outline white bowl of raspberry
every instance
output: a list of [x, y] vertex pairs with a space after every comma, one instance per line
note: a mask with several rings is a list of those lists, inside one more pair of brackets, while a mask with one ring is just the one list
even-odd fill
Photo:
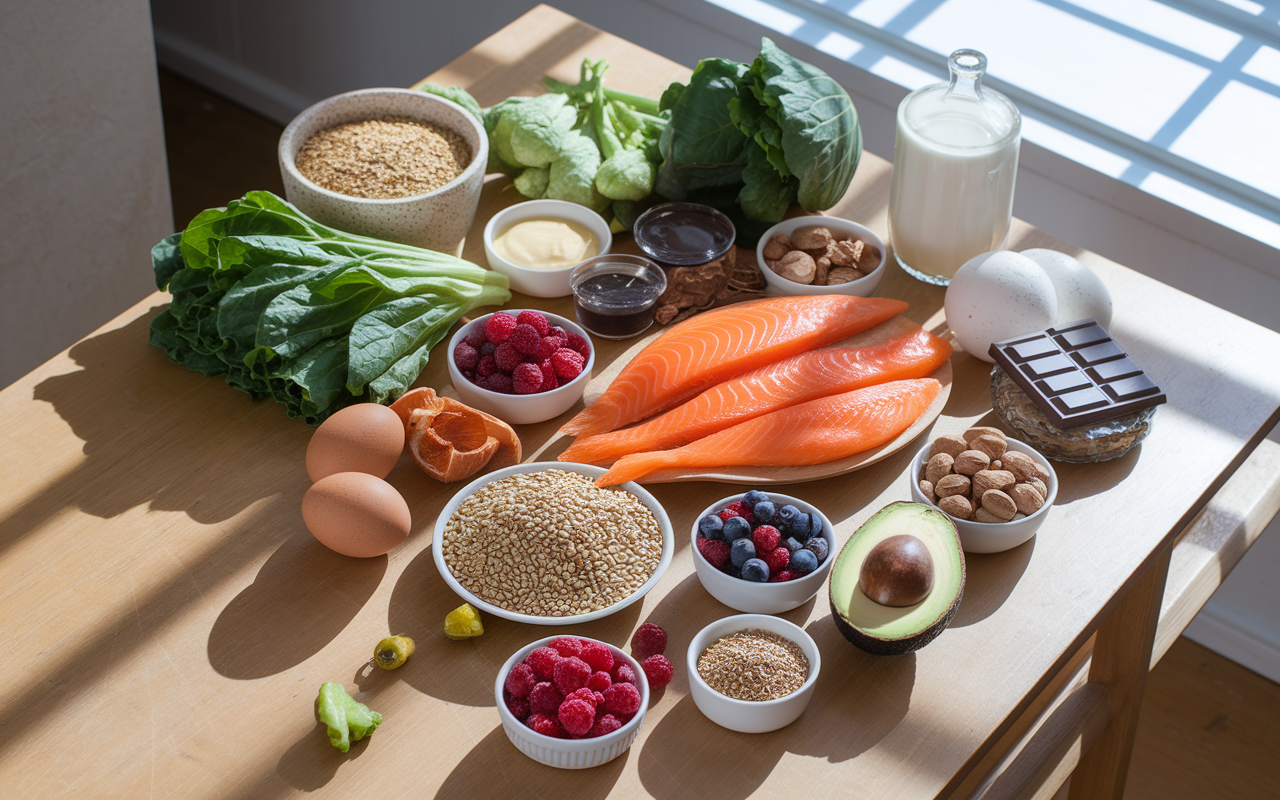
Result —
[[[609, 762], [626, 751], [635, 739], [650, 701], [649, 683], [638, 661], [612, 645], [585, 637], [553, 636], [533, 642], [512, 655], [498, 673], [495, 683], [496, 704], [504, 731], [513, 745], [528, 757], [545, 765], [565, 769], [586, 769]], [[587, 684], [598, 679], [597, 672], [606, 671], [610, 682], [603, 691], [604, 703], [595, 704], [559, 690], [577, 685], [570, 660], [579, 661], [585, 659], [592, 671]], [[550, 647], [556, 640], [575, 640], [596, 651], [567, 657]], [[535, 655], [532, 664], [527, 661], [534, 652], [552, 649], [566, 665], [558, 676], [555, 667], [557, 662], [543, 663]], [[608, 670], [600, 670], [598, 660], [606, 649], [613, 662]], [[627, 684], [635, 689], [614, 688], [614, 684]], [[621, 671], [620, 664], [630, 668], [630, 675]]]
[[461, 402], [513, 424], [533, 424], [558, 417], [579, 402], [590, 379], [595, 360], [595, 350], [586, 331], [574, 322], [555, 314], [529, 309], [503, 311], [481, 317], [461, 327], [450, 339], [447, 350], [448, 372]]

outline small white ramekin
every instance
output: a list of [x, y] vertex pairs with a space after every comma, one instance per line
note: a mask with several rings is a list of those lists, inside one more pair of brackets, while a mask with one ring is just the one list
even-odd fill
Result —
[[[820, 295], [837, 294], [866, 297], [872, 296], [886, 270], [887, 258], [885, 245], [881, 237], [865, 226], [842, 218], [817, 215], [808, 215], [786, 219], [769, 228], [758, 242], [756, 256], [771, 295]], [[856, 237], [877, 248], [880, 254], [880, 262], [874, 270], [866, 276], [850, 282], [826, 286], [805, 285], [782, 277], [767, 265], [764, 258], [764, 247], [773, 235], [780, 233], [790, 235], [800, 228], [825, 225], [837, 236]]]
[[510, 262], [495, 252], [494, 241], [516, 223], [532, 219], [558, 219], [581, 224], [594, 234], [599, 250], [588, 257], [609, 253], [612, 245], [612, 231], [603, 217], [587, 207], [576, 203], [551, 199], [537, 199], [515, 204], [496, 213], [485, 226], [483, 240], [486, 255], [490, 268], [509, 277], [512, 290], [531, 296], [545, 298], [565, 297], [571, 294], [570, 276], [577, 264], [551, 270], [534, 269]]

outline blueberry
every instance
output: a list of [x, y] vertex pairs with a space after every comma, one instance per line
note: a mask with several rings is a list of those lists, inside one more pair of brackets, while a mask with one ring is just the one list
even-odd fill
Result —
[[751, 525], [743, 517], [732, 517], [723, 523], [722, 532], [724, 540], [731, 543], [735, 541], [751, 535]]
[[816, 514], [806, 514], [807, 527], [805, 531], [796, 534], [798, 538], [808, 540], [814, 537], [821, 537], [823, 532], [823, 523], [821, 518]]
[[742, 579], [755, 582], [766, 582], [769, 577], [769, 569], [767, 564], [763, 560], [755, 558], [750, 558], [743, 564], [741, 574]]
[[739, 538], [732, 542], [730, 553], [730, 561], [734, 567], [741, 569], [749, 559], [753, 559], [756, 555], [754, 544], [749, 538]]
[[793, 553], [798, 550], [806, 546], [793, 537], [788, 537], [781, 543], [788, 551]]
[[801, 511], [797, 515], [792, 521], [789, 527], [790, 534], [800, 541], [805, 542], [811, 537], [812, 518], [808, 513]]
[[806, 549], [800, 549], [793, 553], [787, 568], [801, 574], [807, 574], [818, 568], [818, 560], [816, 555], [812, 550]]
[[787, 532], [791, 532], [792, 525], [803, 512], [793, 505], [783, 505], [777, 512], [777, 520], [774, 525]]
[[753, 506], [753, 514], [757, 523], [764, 524], [774, 524], [774, 520], [777, 514], [777, 508], [775, 503], [770, 500], [764, 500]]
[[750, 490], [744, 496], [742, 501], [753, 508], [759, 503], [769, 501], [769, 497], [766, 493], [756, 490]]
[[829, 553], [829, 544], [826, 538], [820, 535], [815, 535], [803, 546], [814, 553], [817, 559], [818, 564], [824, 563]]
[[699, 532], [706, 538], [711, 539], [722, 539], [722, 533], [723, 523], [717, 515], [710, 514], [700, 519], [698, 523]]

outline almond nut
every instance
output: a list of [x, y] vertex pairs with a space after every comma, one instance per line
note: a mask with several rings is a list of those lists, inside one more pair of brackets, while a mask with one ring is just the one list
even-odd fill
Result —
[[1047, 484], [1050, 479], [1050, 473], [1048, 468], [1038, 462], [1033, 461], [1037, 476], [1041, 481]]
[[1000, 459], [996, 459], [991, 462], [990, 469], [999, 470], [1004, 468]]
[[990, 457], [985, 453], [978, 450], [965, 450], [954, 458], [953, 469], [956, 473], [971, 476], [982, 470], [990, 468]]
[[778, 261], [775, 270], [782, 278], [806, 285], [812, 284], [816, 273], [816, 264], [813, 258], [808, 254], [798, 250], [791, 250]]
[[1035, 461], [1025, 454], [1014, 451], [1008, 451], [1001, 457], [1003, 468], [1013, 473], [1018, 482], [1026, 482], [1038, 476]]
[[932, 483], [936, 485], [942, 478], [951, 473], [954, 459], [950, 454], [944, 453], [939, 453], [928, 460], [924, 473], [924, 478]]
[[858, 279], [864, 276], [855, 269], [850, 267], [832, 267], [828, 273], [827, 278], [827, 285], [835, 285], [850, 282]]
[[763, 249], [763, 255], [766, 260], [779, 260], [791, 249], [789, 239], [783, 234], [775, 234], [765, 245]]
[[1009, 493], [1016, 505], [1017, 511], [1029, 515], [1035, 513], [1043, 506], [1045, 499], [1030, 483], [1024, 483], [1013, 486]]
[[997, 489], [1006, 492], [1017, 483], [1013, 473], [1003, 470], [986, 469], [988, 470], [981, 470], [973, 475], [972, 482], [974, 493], [979, 496], [991, 489]]
[[970, 449], [982, 451], [992, 460], [1000, 459], [1007, 447], [1007, 442], [1001, 437], [985, 434], [976, 437], [969, 442]]
[[1026, 484], [1033, 487], [1040, 492], [1041, 496], [1047, 499], [1048, 495], [1048, 490], [1046, 484], [1040, 478], [1034, 478], [1026, 482]]
[[955, 495], [967, 495], [970, 491], [971, 483], [969, 478], [963, 475], [952, 474], [945, 476], [934, 484], [936, 494], [940, 497], [947, 497]]
[[1007, 439], [1004, 433], [1000, 429], [987, 426], [975, 426], [965, 431], [963, 437], [966, 442], [971, 442], [976, 438], [983, 435], [991, 435], [999, 438], [1007, 443]]
[[929, 454], [931, 458], [938, 453], [946, 453], [954, 457], [966, 450], [969, 449], [966, 443], [960, 436], [941, 436], [933, 442]]
[[968, 498], [962, 495], [952, 495], [940, 499], [937, 504], [939, 509], [951, 516], [960, 519], [969, 519], [973, 513], [973, 508], [972, 504]]
[[928, 480], [922, 480], [919, 481], [919, 489], [924, 496], [931, 502], [935, 500], [936, 496], [934, 490], [933, 483]]
[[791, 246], [803, 250], [819, 250], [825, 252], [828, 244], [834, 240], [831, 230], [824, 226], [810, 226], [797, 229], [791, 235]]
[[993, 524], [1001, 523], [1006, 521], [988, 511], [982, 507], [978, 507], [973, 514], [973, 521], [978, 522]]
[[1011, 520], [1018, 510], [1016, 504], [1012, 498], [1003, 491], [993, 489], [985, 492], [981, 495], [981, 506], [1002, 521]]

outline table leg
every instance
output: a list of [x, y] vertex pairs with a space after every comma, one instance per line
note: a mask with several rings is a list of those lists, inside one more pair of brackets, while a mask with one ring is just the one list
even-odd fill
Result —
[[1172, 549], [1172, 541], [1110, 612], [1098, 629], [1088, 681], [1106, 686], [1110, 721], [1081, 760], [1070, 780], [1070, 800], [1121, 800], [1131, 757]]

